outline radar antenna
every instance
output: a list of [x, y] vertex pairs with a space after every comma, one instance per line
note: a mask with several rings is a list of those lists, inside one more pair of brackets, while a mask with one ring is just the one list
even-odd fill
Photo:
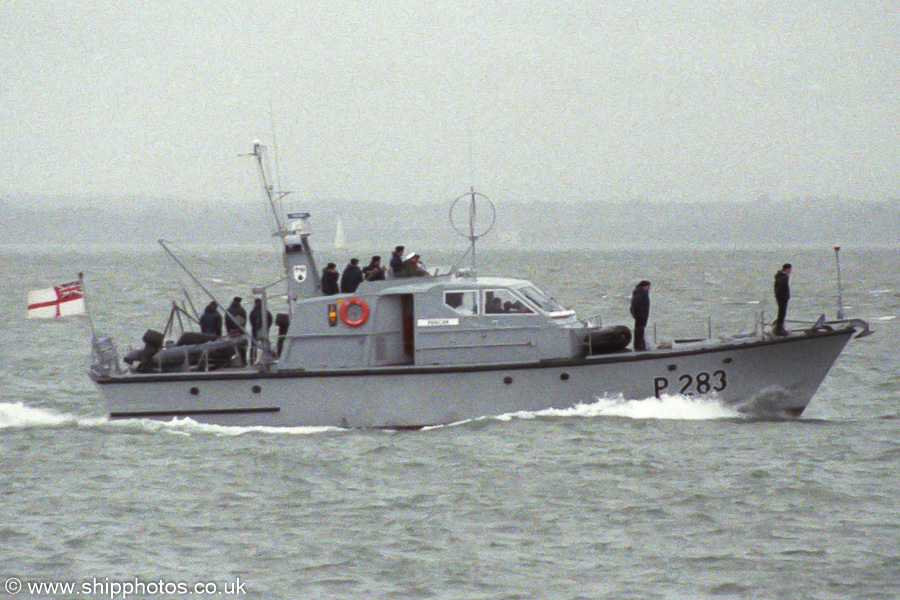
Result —
[[[470, 246], [462, 258], [471, 252], [471, 268], [474, 273], [476, 266], [476, 241], [492, 230], [496, 220], [496, 210], [492, 201], [485, 195], [475, 191], [473, 186], [468, 193], [460, 196], [454, 200], [450, 208], [450, 217], [451, 224], [455, 231], [470, 241]], [[478, 203], [482, 204], [482, 210], [478, 210]], [[461, 202], [468, 198], [468, 203]]]

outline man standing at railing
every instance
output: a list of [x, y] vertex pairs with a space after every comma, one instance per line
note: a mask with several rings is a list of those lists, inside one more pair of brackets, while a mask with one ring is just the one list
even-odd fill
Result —
[[790, 293], [789, 278], [793, 266], [789, 263], [785, 263], [780, 271], [775, 274], [774, 281], [774, 294], [778, 307], [778, 311], [775, 326], [775, 334], [779, 336], [787, 336], [788, 334], [784, 327], [788, 302], [790, 298]]
[[649, 293], [651, 284], [648, 280], [643, 280], [637, 284], [633, 291], [630, 308], [630, 313], [635, 318], [634, 333], [634, 351], [646, 351], [645, 331], [649, 316], [650, 304]]

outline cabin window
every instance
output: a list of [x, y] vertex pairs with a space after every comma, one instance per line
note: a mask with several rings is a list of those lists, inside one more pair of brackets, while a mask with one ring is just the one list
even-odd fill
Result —
[[528, 314], [533, 312], [520, 298], [507, 289], [498, 289], [494, 290], [486, 290], [484, 293], [485, 298], [484, 305], [486, 314]]
[[520, 292], [530, 301], [546, 312], [551, 313], [565, 310], [565, 308], [560, 305], [554, 300], [545, 295], [542, 291], [532, 286], [519, 289]]
[[477, 314], [477, 291], [450, 291], [444, 292], [444, 303], [460, 315], [472, 315]]

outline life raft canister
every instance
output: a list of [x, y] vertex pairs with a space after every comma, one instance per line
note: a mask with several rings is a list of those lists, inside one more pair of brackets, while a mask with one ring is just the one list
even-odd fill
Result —
[[[368, 305], [362, 299], [354, 297], [346, 300], [341, 303], [340, 312], [340, 317], [343, 323], [351, 327], [358, 327], [364, 324], [368, 319], [370, 312]], [[358, 310], [353, 310], [354, 317], [349, 316], [350, 310], [355, 307], [358, 307]]]

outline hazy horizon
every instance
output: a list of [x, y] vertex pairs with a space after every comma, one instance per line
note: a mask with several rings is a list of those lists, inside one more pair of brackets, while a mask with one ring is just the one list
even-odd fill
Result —
[[[564, 207], [542, 202], [521, 202], [496, 200], [496, 222], [486, 244], [510, 247], [590, 247], [634, 243], [645, 245], [734, 245], [748, 244], [881, 245], [894, 243], [900, 230], [900, 200], [878, 202], [813, 199], [783, 202], [705, 203], [668, 202], [576, 203]], [[128, 244], [156, 241], [159, 237], [190, 243], [217, 242], [222, 243], [270, 240], [275, 224], [261, 198], [238, 205], [169, 200], [159, 203], [102, 197], [92, 204], [36, 207], [31, 202], [9, 203], [0, 195], [0, 243], [62, 244], [124, 241]], [[435, 247], [452, 246], [464, 238], [453, 230], [467, 232], [467, 206], [457, 207], [451, 223], [448, 202], [422, 202], [411, 210], [409, 205], [359, 201], [299, 201], [292, 204], [291, 211], [311, 212], [310, 227], [317, 236], [317, 244], [329, 243], [340, 219], [346, 240], [355, 245], [391, 248], [398, 243]], [[478, 215], [490, 214], [482, 203]], [[479, 220], [478, 232], [488, 224]]]
[[[113, 212], [131, 212], [138, 208], [170, 208], [177, 202], [176, 208], [208, 208], [220, 205], [227, 210], [241, 208], [251, 212], [270, 213], [262, 188], [248, 192], [246, 196], [221, 203], [219, 198], [189, 198], [174, 194], [163, 196], [150, 196], [138, 194], [73, 194], [67, 193], [42, 195], [28, 192], [0, 192], [0, 207], [37, 212], [54, 210], [63, 207], [82, 209], [95, 209]], [[834, 196], [809, 196], [773, 199], [764, 194], [755, 198], [728, 200], [677, 199], [668, 201], [642, 197], [603, 199], [581, 198], [571, 203], [576, 205], [643, 206], [749, 206], [780, 206], [825, 204], [847, 206], [900, 205], [900, 194], [879, 199], [849, 198]], [[281, 213], [303, 210], [310, 206], [327, 206], [335, 212], [342, 212], [341, 202], [348, 207], [386, 205], [396, 207], [399, 203], [388, 200], [333, 198], [324, 197], [304, 198], [292, 192], [284, 198]], [[487, 197], [498, 207], [511, 207], [552, 205], [555, 201], [542, 198], [503, 198]], [[464, 191], [455, 197], [441, 198], [422, 198], [414, 201], [417, 206], [437, 209], [444, 212], [455, 199], [468, 197], [468, 191]]]
[[837, 1], [783, 6], [755, 1], [734, 6], [708, 1], [607, 4], [596, 2], [462, 2], [436, 5], [404, 0], [383, 3], [262, 0], [253, 4], [224, 5], [206, 0], [166, 3], [120, 2], [81, 4], [12, 1], [0, 15], [0, 133], [8, 151], [0, 166], [0, 196], [160, 197], [242, 205], [260, 199], [253, 161], [243, 157], [256, 137], [277, 150], [282, 184], [299, 198], [396, 203], [439, 202], [463, 194], [472, 184], [495, 200], [708, 202], [821, 197], [882, 201], [900, 197], [900, 68], [900, 14], [894, 4]]

